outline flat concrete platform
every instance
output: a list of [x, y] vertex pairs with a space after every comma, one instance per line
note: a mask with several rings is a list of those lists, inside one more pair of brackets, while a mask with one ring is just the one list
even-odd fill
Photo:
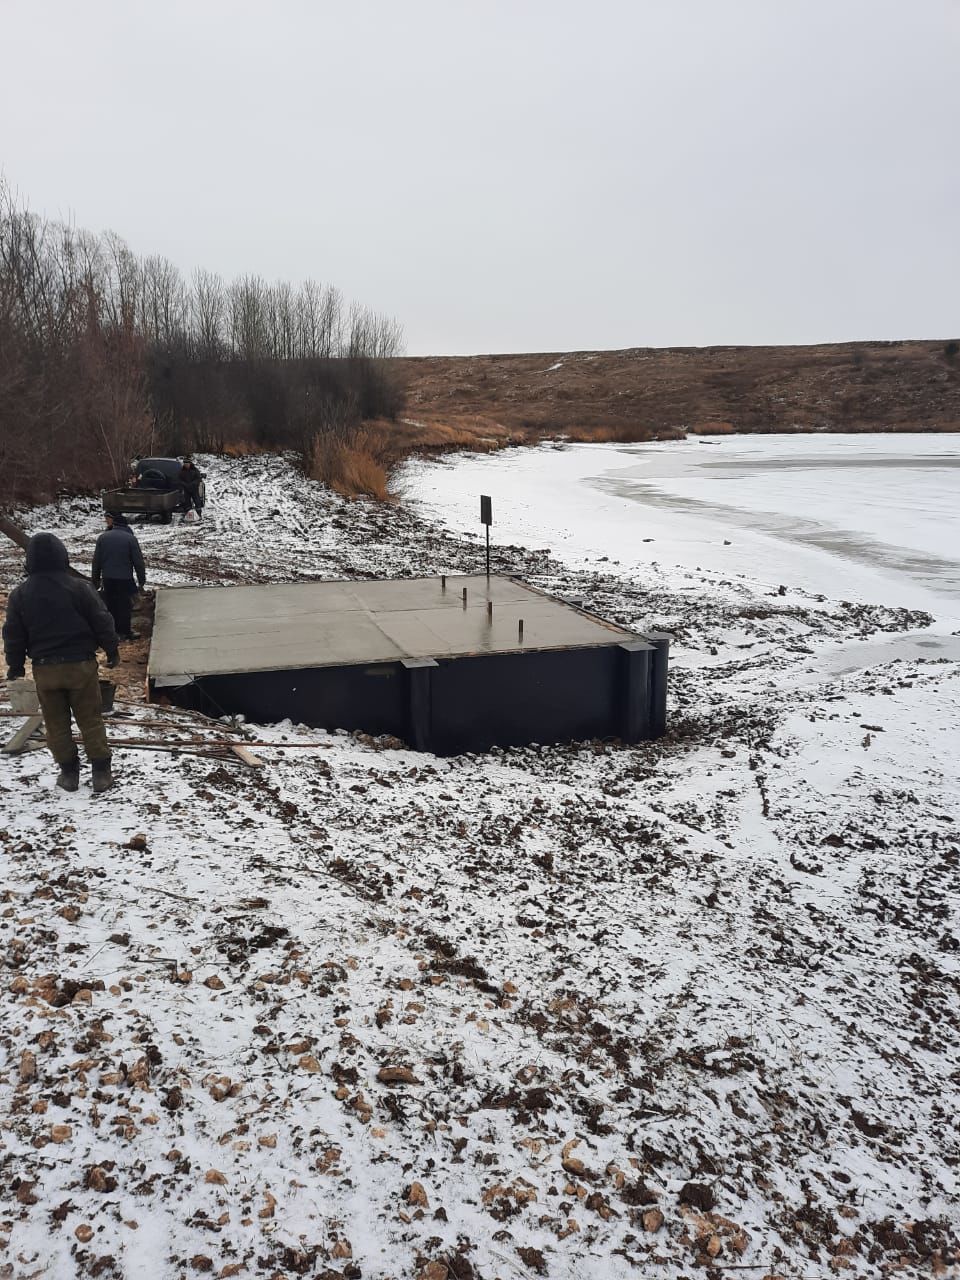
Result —
[[[407, 659], [432, 659], [616, 644], [637, 638], [632, 633], [572, 608], [514, 579], [479, 576], [447, 577], [444, 590], [440, 578], [357, 582], [348, 581], [202, 588], [166, 588], [158, 592], [148, 675], [160, 684], [173, 677], [391, 662]], [[524, 621], [522, 643], [519, 638], [519, 621]], [[492, 620], [488, 615], [488, 601], [493, 605]]]
[[642, 637], [557, 600], [515, 579], [480, 575], [424, 579], [160, 589], [147, 674], [150, 694], [214, 715], [239, 714], [260, 724], [289, 720], [330, 729], [351, 729], [398, 737], [417, 748], [448, 755], [493, 746], [610, 737], [632, 742], [664, 733], [668, 637]]

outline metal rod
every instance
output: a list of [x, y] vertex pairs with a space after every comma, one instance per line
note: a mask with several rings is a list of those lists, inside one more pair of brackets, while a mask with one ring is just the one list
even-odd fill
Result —
[[488, 523], [485, 527], [486, 533], [486, 577], [489, 582], [490, 575], [490, 527]]
[[523, 643], [524, 624], [523, 619], [520, 619], [518, 627], [518, 637], [519, 643]]
[[492, 623], [493, 615], [493, 604], [492, 600], [487, 600], [487, 610], [488, 622]]
[[441, 589], [444, 593], [446, 589], [446, 575], [441, 575]]
[[467, 596], [468, 592], [465, 586], [462, 591], [462, 598], [463, 608], [466, 609], [467, 605]]

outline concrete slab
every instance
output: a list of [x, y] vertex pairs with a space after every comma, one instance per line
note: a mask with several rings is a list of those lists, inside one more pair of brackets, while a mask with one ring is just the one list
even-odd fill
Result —
[[[147, 677], [160, 686], [193, 677], [398, 662], [407, 659], [441, 659], [619, 645], [637, 639], [633, 633], [561, 603], [513, 578], [475, 576], [447, 577], [444, 590], [440, 578], [360, 582], [330, 582], [159, 589]], [[524, 623], [522, 644], [518, 637], [520, 619]], [[493, 605], [492, 621], [488, 615], [488, 601]], [[466, 608], [461, 595], [467, 589]]]

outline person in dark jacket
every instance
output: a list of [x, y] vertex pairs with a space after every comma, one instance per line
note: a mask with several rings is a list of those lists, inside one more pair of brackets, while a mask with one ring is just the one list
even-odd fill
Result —
[[42, 533], [31, 536], [26, 549], [26, 581], [17, 586], [10, 595], [2, 632], [8, 680], [24, 676], [26, 656], [32, 659], [33, 675], [45, 723], [48, 746], [60, 769], [57, 785], [70, 792], [79, 787], [79, 756], [72, 737], [71, 712], [77, 724], [92, 771], [94, 792], [102, 792], [112, 785], [111, 756], [103, 721], [96, 655], [98, 647], [105, 651], [109, 668], [119, 665], [118, 643], [113, 620], [98, 595], [86, 581], [70, 572], [68, 554], [62, 542], [52, 534]]
[[118, 638], [129, 640], [139, 638], [131, 629], [131, 617], [133, 598], [145, 585], [145, 564], [139, 543], [123, 514], [106, 513], [107, 529], [97, 538], [92, 565], [92, 580], [95, 588], [102, 586], [104, 601], [114, 621]]
[[202, 520], [202, 500], [200, 496], [200, 487], [203, 480], [203, 475], [196, 467], [191, 458], [186, 457], [178, 475], [178, 482], [184, 492], [185, 512], [189, 512], [192, 507], [196, 509], [198, 515]]

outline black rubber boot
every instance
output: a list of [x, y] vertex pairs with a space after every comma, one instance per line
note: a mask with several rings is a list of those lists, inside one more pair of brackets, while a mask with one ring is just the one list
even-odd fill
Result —
[[60, 764], [60, 770], [56, 784], [60, 788], [69, 792], [76, 792], [79, 786], [80, 766], [78, 754], [74, 754], [72, 759]]
[[111, 769], [111, 757], [91, 761], [92, 773], [92, 788], [95, 793], [101, 793], [112, 787], [114, 781]]

